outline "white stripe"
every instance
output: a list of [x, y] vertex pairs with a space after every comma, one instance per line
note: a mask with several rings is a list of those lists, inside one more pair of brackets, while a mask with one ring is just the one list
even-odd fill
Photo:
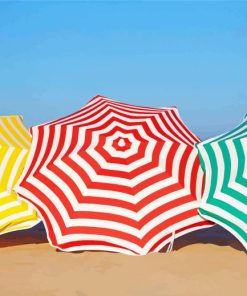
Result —
[[211, 162], [210, 161], [207, 152], [204, 147], [205, 146], [198, 146], [200, 152], [205, 165], [206, 170], [205, 179], [205, 183], [203, 195], [201, 201], [201, 206], [206, 204], [207, 200], [209, 196], [212, 174]]
[[[102, 147], [113, 157], [119, 157], [125, 159], [137, 153], [141, 142], [134, 137], [132, 133], [125, 134], [121, 132], [117, 131], [111, 136], [107, 137], [105, 141], [105, 145]], [[127, 139], [129, 140], [131, 144], [129, 149], [122, 151], [117, 150], [112, 146], [114, 141], [118, 139], [118, 138], [122, 138]]]
[[[167, 136], [164, 135], [166, 134], [174, 140], [175, 142], [180, 143], [181, 143], [181, 141], [174, 132], [171, 133], [164, 124], [160, 118], [159, 115], [155, 115], [155, 117], [160, 127], [164, 133], [161, 137], [164, 141], [167, 141]], [[165, 112], [164, 112], [160, 115], [165, 119], [163, 120], [167, 121], [167, 116]], [[175, 126], [171, 125], [171, 129], [174, 129], [174, 127]], [[158, 135], [159, 137], [161, 136], [159, 135]], [[189, 144], [190, 146], [192, 145], [190, 144]]]
[[[187, 127], [186, 129], [183, 125], [181, 125], [180, 121], [183, 122], [179, 113], [177, 109], [175, 111], [177, 116], [180, 120], [179, 122], [178, 119], [172, 114], [174, 113], [170, 113], [170, 115], [179, 127], [186, 135], [191, 141], [192, 143], [196, 143], [201, 141], [200, 140], [194, 133], [193, 135], [197, 140], [196, 142], [195, 140], [188, 131]], [[190, 143], [189, 145], [191, 145]]]
[[[160, 232], [156, 235], [150, 240], [148, 242], [145, 246], [145, 249], [148, 250], [152, 248], [157, 242], [167, 235], [171, 233], [175, 233], [175, 239], [179, 236], [180, 236], [179, 233], [176, 233], [180, 229], [193, 224], [204, 221], [205, 220], [198, 215], [195, 216], [191, 217], [180, 221], [167, 228]], [[163, 248], [169, 241], [170, 243], [171, 238], [169, 238], [165, 241], [160, 245], [159, 244], [155, 250], [155, 252], [157, 252]], [[191, 232], [191, 230], [187, 228], [187, 232]]]
[[[34, 157], [34, 155], [38, 148], [37, 147], [37, 142], [38, 138], [37, 133], [38, 129], [35, 127], [34, 129], [33, 127], [34, 136], [33, 136], [30, 148], [25, 165], [22, 173], [15, 186], [14, 185], [14, 190], [21, 184], [26, 177], [26, 175], [30, 167]], [[33, 170], [32, 171], [33, 173]]]
[[[247, 147], [247, 138], [244, 138], [240, 140], [243, 148], [245, 162], [244, 167], [243, 178], [246, 179], [247, 179], [247, 149], [244, 147]], [[247, 122], [247, 118], [246, 116], [246, 120]]]
[[[223, 182], [224, 180], [225, 164], [223, 157], [223, 155], [218, 142], [215, 142], [211, 144], [215, 152], [218, 170], [217, 169], [218, 175], [215, 192], [214, 194], [214, 198], [222, 201], [231, 205], [236, 208], [240, 211], [245, 212], [247, 212], [247, 205], [245, 205], [233, 197], [229, 195], [222, 192]], [[232, 173], [234, 173], [233, 170]]]
[[[2, 128], [6, 133], [10, 139], [14, 142], [14, 146], [18, 146], [22, 148], [23, 146], [18, 140], [9, 130], [6, 126], [2, 119], [3, 119], [3, 117], [1, 118], [0, 116], [0, 125]], [[13, 146], [13, 144], [10, 144], [6, 138], [1, 135], [2, 137], [3, 138], [4, 138], [5, 143], [9, 145], [7, 146]]]
[[18, 124], [18, 127], [22, 129], [23, 130], [23, 133], [21, 131], [20, 133], [20, 131], [16, 126], [11, 119], [13, 118], [7, 117], [7, 119], [8, 121], [11, 126], [22, 140], [22, 141], [26, 143], [26, 146], [22, 144], [19, 142], [18, 142], [20, 147], [24, 149], [25, 149], [30, 146], [30, 143], [24, 136], [23, 134], [24, 132], [26, 134], [28, 134], [27, 130], [24, 126], [23, 122], [20, 117], [21, 116], [15, 116], [17, 120]]
[[[2, 133], [0, 132], [0, 138], [4, 143], [5, 144], [0, 146], [2, 147], [3, 146], [11, 147], [12, 145], [8, 140], [8, 139], [4, 137]], [[1, 117], [0, 120], [1, 122]], [[0, 130], [1, 131], [1, 128]]]
[[[202, 206], [201, 205], [201, 209], [205, 210], [212, 213], [213, 214], [215, 214], [235, 224], [244, 231], [247, 232], [247, 223], [246, 223], [230, 213], [226, 211], [221, 208], [218, 207], [211, 204], [206, 204]], [[211, 221], [211, 218], [210, 219]]]
[[[4, 204], [0, 206], [0, 211], [2, 212], [9, 209], [13, 207], [19, 206], [20, 204], [20, 202], [16, 200], [16, 201], [9, 202]], [[4, 196], [6, 197], [10, 196], [9, 195], [9, 193]], [[0, 223], [2, 219], [1, 217], [0, 221]]]
[[[169, 118], [166, 113], [164, 113], [164, 117], [166, 122], [167, 122], [170, 127], [172, 127], [173, 133], [173, 134], [177, 136], [178, 134], [180, 138], [182, 138], [183, 141], [190, 146], [191, 146], [191, 144], [189, 140], [185, 138], [183, 134], [182, 133], [178, 131], [177, 127], [173, 124]], [[174, 118], [171, 112], [169, 112], [169, 115]], [[181, 141], [179, 138], [179, 143], [181, 143]]]
[[[15, 224], [11, 226], [12, 225], [8, 225], [8, 228], [7, 229], [5, 228], [3, 233], [6, 234], [6, 233], [18, 231], [34, 227], [36, 225], [42, 220], [38, 219], [36, 220], [32, 220]], [[1, 229], [0, 232], [1, 234]]]
[[196, 182], [196, 197], [198, 202], [200, 203], [202, 198], [203, 181], [204, 175], [203, 171], [201, 167], [200, 165], [197, 173]]
[[[226, 144], [230, 155], [231, 163], [231, 168], [230, 179], [228, 185], [228, 187], [232, 188], [233, 190], [237, 191], [243, 195], [247, 196], [247, 186], [245, 186], [236, 182], [237, 174], [239, 165], [239, 161], [235, 145], [234, 145], [233, 141], [226, 141]], [[247, 212], [247, 204], [245, 207], [245, 204], [239, 201], [239, 205], [242, 210], [243, 211]], [[241, 206], [242, 204], [243, 206], [243, 207]], [[242, 149], [245, 150], [247, 149]]]
[[12, 168], [11, 173], [8, 180], [8, 188], [12, 188], [14, 184], [13, 184], [17, 174], [19, 174], [19, 168], [23, 159], [28, 152], [28, 150], [26, 149], [22, 149], [24, 150], [21, 150], [17, 158], [16, 158], [14, 166]]
[[[247, 243], [243, 238], [243, 237], [238, 234], [234, 229], [230, 227], [226, 224], [217, 219], [214, 218], [214, 217], [206, 215], [207, 214], [200, 215], [206, 219], [210, 220], [221, 226], [227, 230], [240, 241], [246, 250], [247, 250]], [[218, 211], [217, 208], [215, 214], [219, 215], [218, 214]], [[239, 226], [238, 224], [235, 225]], [[211, 209], [208, 210], [211, 211]], [[213, 211], [212, 213], [214, 213]], [[205, 209], [206, 211], [206, 208]]]
[[[44, 126], [44, 134], [42, 143], [38, 157], [33, 167], [31, 173], [30, 171], [30, 175], [36, 172], [36, 171], [40, 164], [43, 159], [43, 157], [46, 151], [49, 135], [49, 128], [48, 126]], [[33, 128], [32, 133], [33, 131], [33, 141], [34, 139], [34, 138], [38, 140], [39, 136], [38, 135], [38, 130], [37, 128]], [[33, 147], [33, 150], [37, 149], [37, 145], [36, 147]], [[32, 145], [31, 147], [31, 151], [35, 153], [35, 151], [32, 151]], [[29, 163], [28, 164], [29, 166]]]
[[0, 165], [0, 181], [3, 177], [3, 175], [5, 171], [8, 164], [9, 160], [11, 157], [11, 156], [15, 149], [14, 147], [9, 147], [9, 148], [5, 154], [3, 159]]
[[9, 223], [16, 219], [22, 218], [23, 217], [27, 217], [25, 216], [30, 215], [32, 214], [34, 209], [32, 208], [34, 207], [28, 207], [27, 211], [23, 211], [18, 213], [13, 214], [4, 218], [3, 217], [0, 221], [2, 226], [3, 225]]

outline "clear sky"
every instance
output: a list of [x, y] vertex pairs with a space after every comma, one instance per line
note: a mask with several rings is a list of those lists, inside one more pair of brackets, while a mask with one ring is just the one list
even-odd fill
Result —
[[125, 2], [116, 1], [80, 2], [4, 2], [0, 2], [0, 103], [2, 115], [22, 114], [28, 126], [42, 123], [63, 116], [80, 108], [93, 96], [100, 94], [129, 103], [151, 106], [177, 106], [184, 121], [191, 130], [203, 138], [213, 136], [232, 128], [242, 120], [247, 110], [247, 2], [202, 1], [190, 2], [145, 1]]

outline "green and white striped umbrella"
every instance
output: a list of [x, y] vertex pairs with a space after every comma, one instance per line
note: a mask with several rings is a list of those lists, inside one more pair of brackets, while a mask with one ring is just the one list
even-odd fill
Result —
[[201, 165], [205, 173], [205, 187], [201, 204], [199, 208], [199, 212], [201, 216], [222, 226], [233, 234], [244, 246], [247, 250], [247, 113], [244, 120], [237, 128], [229, 132], [219, 136], [197, 144]]

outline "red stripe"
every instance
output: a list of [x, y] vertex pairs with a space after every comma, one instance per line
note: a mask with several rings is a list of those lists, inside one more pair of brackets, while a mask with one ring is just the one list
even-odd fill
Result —
[[186, 126], [178, 115], [177, 112], [176, 113], [173, 109], [171, 112], [176, 119], [176, 120], [183, 129], [184, 130], [185, 130], [187, 134], [189, 134], [194, 141], [193, 144], [196, 143], [200, 142], [199, 138], [190, 131]]
[[200, 158], [196, 157], [192, 167], [191, 176], [190, 185], [190, 189], [191, 193], [194, 197], [198, 197], [197, 196], [196, 190], [198, 185], [199, 185], [198, 178], [199, 177], [198, 174], [200, 163], [199, 164], [199, 159]]
[[[176, 230], [176, 234], [178, 234], [186, 230], [192, 229], [191, 230], [192, 232], [195, 227], [197, 231], [200, 227], [210, 226], [214, 224], [213, 223], [205, 220], [205, 221], [198, 222]], [[168, 238], [172, 236], [172, 233], [169, 233], [169, 234], [164, 237], [163, 237], [150, 248], [150, 252], [152, 252], [157, 248], [160, 246], [162, 247], [163, 242], [168, 239]]]

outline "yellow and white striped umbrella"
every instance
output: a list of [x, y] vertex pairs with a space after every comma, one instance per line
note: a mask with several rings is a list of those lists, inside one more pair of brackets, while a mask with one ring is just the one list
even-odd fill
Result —
[[13, 189], [19, 178], [25, 166], [31, 143], [31, 136], [24, 124], [21, 116], [0, 116], [0, 234], [23, 229], [29, 228], [37, 224], [40, 220], [38, 217], [37, 213], [31, 204], [21, 199]]

